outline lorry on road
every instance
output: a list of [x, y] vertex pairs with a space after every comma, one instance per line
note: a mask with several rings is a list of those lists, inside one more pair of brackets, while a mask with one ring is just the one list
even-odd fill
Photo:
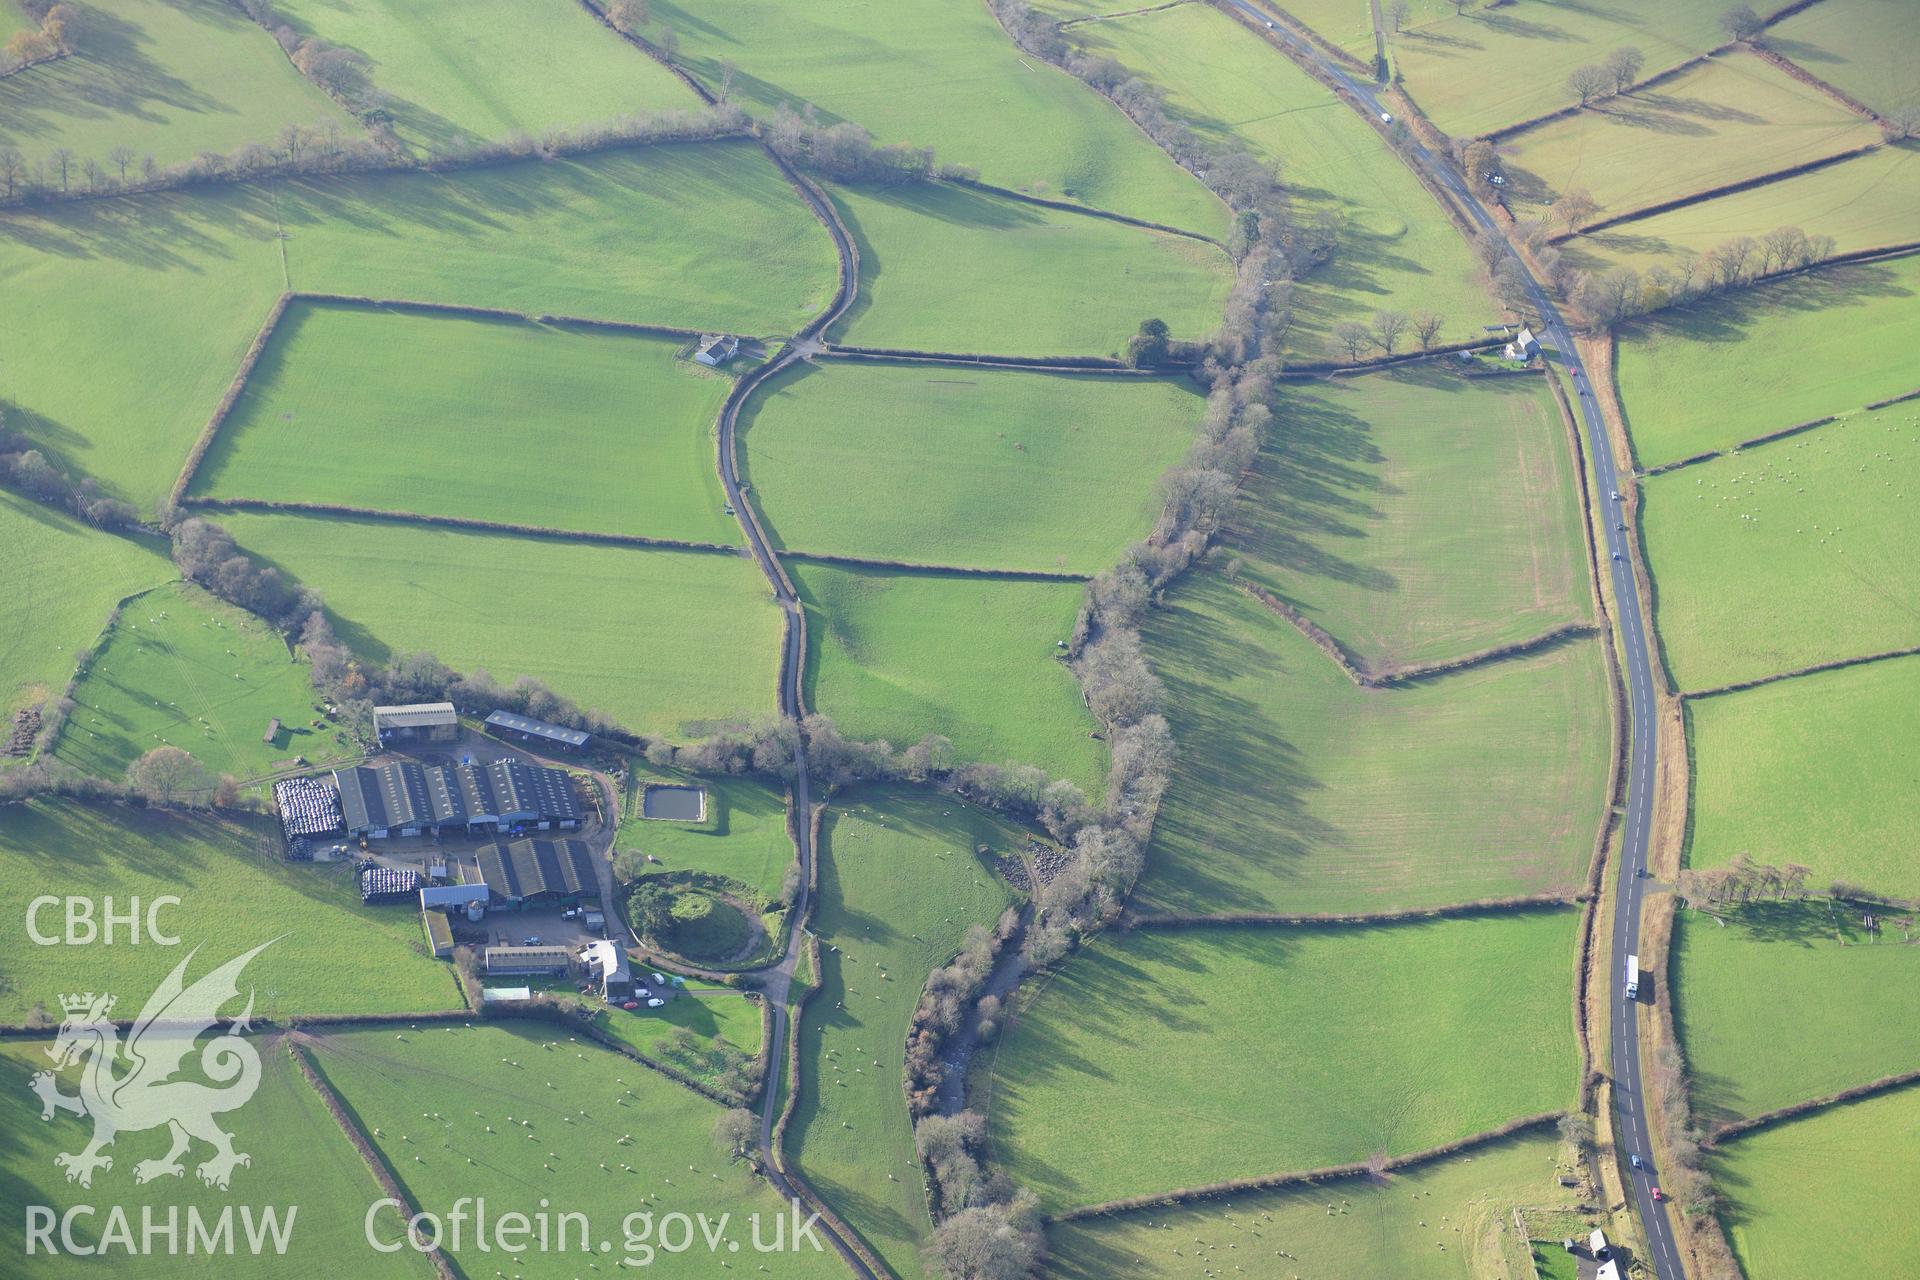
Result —
[[1629, 955], [1626, 961], [1625, 994], [1629, 1000], [1637, 1000], [1639, 987], [1639, 963], [1637, 955]]

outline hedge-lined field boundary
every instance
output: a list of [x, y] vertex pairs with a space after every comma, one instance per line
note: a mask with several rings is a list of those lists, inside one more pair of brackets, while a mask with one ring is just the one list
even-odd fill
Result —
[[1282, 1172], [1120, 1199], [1070, 1209], [1048, 1216], [1049, 1224], [1128, 1213], [1144, 1209], [1180, 1206], [1230, 1195], [1327, 1183], [1407, 1170], [1466, 1152], [1536, 1128], [1558, 1123], [1565, 1111], [1551, 1111], [1523, 1117], [1497, 1127], [1417, 1152], [1376, 1162], [1359, 1162], [1310, 1170]]
[[1710, 188], [1587, 223], [1577, 231], [1569, 231], [1550, 238], [1548, 243], [1559, 246], [1576, 237], [1614, 228], [1620, 225], [1642, 220], [1821, 170], [1880, 149], [1888, 145], [1884, 140], [1878, 140], [1782, 169]]
[[1657, 466], [1638, 473], [1645, 478], [1664, 474], [1809, 431], [1837, 421], [1834, 414], [1799, 423], [1739, 442], [1723, 450], [1709, 450]]
[[813, 552], [783, 548], [776, 552], [781, 558], [807, 562], [863, 568], [909, 572], [929, 577], [966, 577], [1005, 580], [1085, 583], [1090, 575], [1062, 570], [1016, 569], [990, 568], [904, 561], [882, 558]]
[[1719, 1126], [1706, 1136], [1703, 1145], [1712, 1148], [1724, 1142], [1831, 1107], [1862, 1100], [1920, 1083], [1920, 1069], [1883, 1077], [1867, 1083]]
[[[406, 1190], [395, 1172], [373, 1144], [341, 1097], [313, 1062], [308, 1047], [296, 1035], [288, 1035], [285, 1049], [308, 1086], [312, 1089], [386, 1196], [399, 1204], [404, 1222], [409, 1223], [420, 1211], [420, 1205]], [[459, 1276], [437, 1240], [423, 1250], [419, 1247], [427, 1243], [424, 1237], [415, 1235], [410, 1224], [407, 1231], [417, 1251], [423, 1251], [430, 1260], [440, 1280], [459, 1280]]]
[[1270, 611], [1290, 623], [1333, 661], [1355, 686], [1372, 689], [1394, 687], [1453, 674], [1466, 669], [1528, 655], [1568, 641], [1596, 634], [1600, 627], [1594, 622], [1568, 622], [1532, 637], [1484, 649], [1454, 658], [1431, 663], [1393, 666], [1375, 670], [1330, 633], [1277, 594], [1257, 584], [1242, 582], [1240, 588]]
[[388, 510], [344, 504], [248, 498], [192, 496], [181, 502], [181, 508], [204, 511], [245, 511], [269, 514], [307, 515], [367, 521], [447, 527], [466, 532], [502, 534], [535, 539], [739, 556], [746, 555], [745, 547], [689, 540], [667, 539], [643, 535], [574, 530], [469, 517]]
[[1700, 690], [1682, 691], [1678, 696], [1687, 700], [1714, 697], [1740, 692], [1787, 680], [1891, 659], [1920, 655], [1920, 644], [1871, 654], [1835, 659], [1782, 672]]
[[[1208, 244], [1227, 254], [1226, 246], [1213, 237], [1181, 227], [1140, 218], [1099, 207], [1030, 194], [965, 177], [945, 177], [939, 181], [1017, 202], [1121, 224], [1145, 230], [1178, 236]], [[1174, 7], [1189, 0], [1174, 0], [1174, 3], [1136, 12], [1144, 13]]]
[[858, 361], [997, 368], [1022, 371], [1144, 378], [1178, 376], [1186, 373], [1199, 364], [1146, 368], [1137, 368], [1112, 357], [1080, 356], [1047, 356], [1031, 357], [856, 346], [833, 344], [819, 352], [816, 358]]
[[1881, 115], [1858, 99], [1783, 55], [1763, 45], [1757, 44], [1750, 49], [1753, 54], [1790, 77], [1825, 95], [1848, 110], [1874, 123], [1882, 121]]
[[162, 525], [171, 524], [171, 511], [179, 506], [220, 429], [246, 387], [253, 370], [284, 315], [297, 295], [285, 291], [273, 303], [263, 323], [247, 349], [226, 390], [193, 444], [169, 494], [167, 511], [162, 513]]
[[1328, 376], [1348, 376], [1373, 372], [1434, 357], [1468, 351], [1482, 351], [1504, 346], [1511, 339], [1503, 337], [1473, 339], [1435, 345], [1425, 349], [1378, 356], [1356, 361], [1289, 362], [1281, 376], [1281, 381], [1301, 381]]
[[1545, 893], [1473, 900], [1454, 904], [1376, 912], [1344, 913], [1227, 913], [1223, 914], [1145, 913], [1123, 915], [1119, 926], [1124, 929], [1167, 930], [1198, 928], [1354, 926], [1361, 927], [1412, 923], [1429, 920], [1483, 916], [1532, 911], [1552, 911], [1570, 908], [1584, 901], [1585, 894], [1555, 894]]

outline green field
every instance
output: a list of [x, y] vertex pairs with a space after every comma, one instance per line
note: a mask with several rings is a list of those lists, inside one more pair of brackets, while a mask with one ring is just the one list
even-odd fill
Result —
[[600, 121], [623, 115], [697, 106], [696, 98], [667, 68], [617, 38], [573, 0], [443, 0], [398, 4], [356, 0], [281, 0], [277, 7], [296, 30], [363, 53], [372, 61], [370, 80], [383, 93], [397, 133], [416, 147], [429, 150]]
[[949, 738], [959, 759], [1035, 765], [1054, 777], [1071, 779], [1092, 797], [1099, 793], [1106, 766], [1105, 747], [1089, 735], [1098, 727], [1085, 708], [1074, 675], [1057, 656], [1056, 642], [1070, 637], [1083, 592], [1079, 583], [1024, 581], [849, 568], [791, 560], [786, 564], [807, 610], [808, 642], [804, 701], [808, 707], [833, 717], [843, 732], [854, 738], [884, 738], [902, 748], [931, 733]]
[[1907, 647], [1920, 641], [1914, 613], [1920, 597], [1906, 551], [1920, 535], [1920, 506], [1904, 497], [1906, 487], [1920, 485], [1920, 435], [1913, 404], [1903, 404], [1873, 413], [1858, 413], [1800, 436], [1651, 478], [1645, 483], [1644, 534], [1656, 590], [1656, 619], [1669, 669], [1681, 689], [1696, 690], [1800, 668], [1804, 665]]
[[[76, 705], [56, 749], [56, 756], [86, 773], [117, 780], [141, 754], [165, 743], [191, 751], [210, 772], [249, 780], [288, 766], [297, 755], [316, 765], [361, 754], [359, 743], [341, 739], [335, 726], [311, 727], [316, 715], [308, 665], [292, 657], [282, 636], [254, 615], [223, 603], [197, 587], [178, 582], [141, 595], [127, 607], [73, 694]], [[272, 719], [281, 723], [269, 742], [265, 731]]]
[[599, 1026], [643, 1053], [652, 1054], [678, 1030], [685, 1029], [708, 1041], [722, 1038], [750, 1055], [758, 1052], [761, 1046], [761, 1005], [738, 992], [723, 990], [697, 995], [681, 994], [659, 1010], [644, 1009], [632, 1012], [610, 1008]]
[[[751, 143], [623, 149], [582, 160], [524, 163], [462, 173], [382, 175], [212, 189], [90, 202], [0, 215], [0, 348], [7, 351], [8, 421], [148, 512], [163, 495], [283, 288], [452, 303], [740, 332], [791, 332], [830, 298], [837, 273], [830, 239], [778, 171]], [[729, 238], [711, 234], [715, 222], [728, 226]]]
[[[236, 7], [217, 0], [116, 0], [110, 5], [86, 5], [86, 36], [81, 52], [0, 79], [0, 147], [18, 147], [30, 162], [48, 157], [60, 146], [74, 152], [71, 188], [86, 189], [78, 161], [94, 157], [111, 177], [119, 171], [107, 161], [110, 149], [123, 145], [165, 167], [189, 159], [201, 151], [224, 153], [251, 142], [271, 146], [284, 126], [335, 126], [344, 137], [364, 136], [357, 122], [299, 74], [268, 33]], [[140, 173], [136, 159], [128, 177]]]
[[1636, 458], [1642, 467], [1657, 465], [1825, 416], [1845, 412], [1914, 389], [1918, 380], [1909, 355], [1920, 336], [1920, 254], [1876, 263], [1828, 268], [1636, 322], [1617, 330], [1616, 379], [1628, 418]]
[[1008, 853], [1019, 837], [1013, 829], [948, 797], [903, 789], [868, 789], [848, 793], [829, 810], [823, 826], [818, 907], [813, 927], [822, 940], [823, 973], [800, 1026], [801, 1090], [785, 1141], [786, 1153], [809, 1182], [904, 1280], [924, 1277], [919, 1251], [931, 1231], [902, 1083], [904, 1043], [912, 1013], [930, 970], [951, 960], [971, 924], [991, 925], [1010, 898], [1007, 889], [972, 852], [980, 843]]
[[[159, 1280], [205, 1276], [211, 1266], [221, 1273], [271, 1280], [298, 1280], [337, 1269], [350, 1256], [354, 1276], [428, 1278], [434, 1273], [418, 1254], [380, 1254], [369, 1247], [364, 1226], [369, 1208], [382, 1194], [367, 1165], [287, 1054], [284, 1037], [253, 1038], [262, 1066], [259, 1088], [245, 1105], [220, 1116], [218, 1121], [253, 1163], [234, 1171], [228, 1192], [203, 1185], [195, 1169], [213, 1150], [197, 1140], [183, 1160], [183, 1176], [136, 1183], [134, 1165], [164, 1156], [169, 1142], [164, 1127], [120, 1134], [111, 1148], [113, 1169], [96, 1174], [90, 1190], [65, 1182], [54, 1156], [81, 1151], [94, 1130], [90, 1119], [64, 1114], [43, 1123], [40, 1102], [28, 1087], [31, 1074], [51, 1066], [43, 1054], [48, 1037], [0, 1048], [0, 1124], [10, 1136], [0, 1163], [5, 1185], [0, 1194], [0, 1246], [13, 1258], [26, 1257], [26, 1205], [42, 1205], [61, 1215], [80, 1204], [93, 1207], [73, 1220], [76, 1242], [101, 1245], [113, 1209], [126, 1213], [135, 1249], [140, 1245], [143, 1207], [163, 1229], [170, 1212], [179, 1214], [179, 1251], [170, 1257], [165, 1235], [155, 1235], [151, 1256], [141, 1256], [123, 1245], [104, 1247], [101, 1258], [38, 1250], [27, 1270], [36, 1277], [96, 1276], [107, 1266]], [[206, 1252], [187, 1253], [189, 1211], [196, 1211], [209, 1229], [231, 1208], [237, 1256], [210, 1262]], [[287, 1252], [247, 1253], [242, 1205], [257, 1216], [272, 1208], [283, 1225], [292, 1217]], [[372, 1220], [373, 1234], [385, 1244], [400, 1238], [401, 1216], [386, 1208]], [[73, 1072], [60, 1080], [68, 1097], [77, 1091]], [[146, 994], [128, 991], [122, 1001]]]
[[[699, 777], [664, 773], [636, 761], [617, 841], [618, 849], [637, 849], [660, 860], [660, 872], [697, 871], [730, 877], [755, 888], [770, 900], [778, 896], [787, 870], [797, 857], [786, 824], [785, 798], [780, 791], [762, 780], [749, 778]], [[707, 791], [705, 821], [696, 823], [647, 819], [640, 815], [641, 787], [647, 781], [696, 783]]]
[[114, 605], [124, 597], [176, 577], [176, 571], [162, 552], [131, 540], [104, 534], [9, 490], [0, 490], [0, 545], [6, 549], [9, 589], [0, 592], [0, 706], [10, 728], [12, 710], [61, 693], [74, 673], [76, 654], [95, 643]]
[[556, 691], [640, 734], [673, 736], [696, 733], [702, 723], [772, 711], [781, 621], [755, 565], [742, 556], [580, 544], [466, 532], [379, 521], [226, 513], [221, 521], [248, 552], [322, 592], [341, 638], [357, 652], [375, 660], [424, 648], [464, 673], [483, 668], [504, 682], [525, 674], [547, 681]]
[[1647, 58], [1643, 77], [1719, 45], [1725, 38], [1717, 22], [1724, 6], [1704, 0], [1616, 0], [1606, 5], [1566, 5], [1547, 0], [1521, 0], [1497, 6], [1476, 6], [1459, 15], [1434, 0], [1421, 0], [1419, 16], [1403, 32], [1390, 36], [1396, 72], [1404, 78], [1406, 91], [1436, 126], [1463, 139], [1568, 106], [1574, 97], [1565, 87], [1567, 74], [1579, 65], [1602, 62], [1615, 47], [1637, 46]]
[[1915, 1144], [1920, 1141], [1920, 1089], [1909, 1088], [1878, 1098], [1820, 1112], [1741, 1139], [1722, 1148], [1709, 1167], [1716, 1187], [1729, 1202], [1721, 1215], [1748, 1280], [1825, 1280], [1829, 1277], [1889, 1274], [1903, 1267], [1897, 1260], [1920, 1251], [1920, 1182], [1909, 1176]]
[[1230, 218], [1226, 207], [1142, 135], [1120, 111], [1064, 72], [1018, 50], [983, 5], [930, 0], [895, 0], [881, 22], [865, 0], [825, 0], [798, 10], [777, 0], [736, 0], [723, 8], [653, 0], [651, 35], [674, 29], [685, 65], [708, 85], [718, 87], [729, 59], [739, 67], [732, 97], [755, 113], [812, 103], [824, 124], [848, 120], [870, 129], [879, 143], [934, 148], [940, 162], [976, 167], [987, 183], [1107, 209], [1205, 234], [1224, 236]]
[[1579, 640], [1525, 660], [1499, 662], [1403, 687], [1361, 690], [1290, 624], [1214, 572], [1202, 571], [1181, 583], [1166, 609], [1150, 615], [1146, 631], [1149, 658], [1168, 687], [1169, 719], [1182, 750], [1134, 901], [1138, 910], [1205, 913], [1386, 911], [1515, 895], [1576, 892], [1590, 861], [1606, 787], [1610, 732], [1605, 671], [1597, 641]]
[[[241, 820], [72, 802], [38, 801], [0, 809], [0, 903], [14, 926], [0, 971], [0, 1019], [18, 1023], [40, 1001], [58, 1016], [57, 996], [76, 988], [117, 993], [128, 1018], [190, 950], [200, 948], [188, 980], [270, 940], [278, 940], [248, 966], [242, 991], [254, 989], [256, 1015], [270, 1019], [309, 1013], [428, 1011], [462, 1006], [451, 968], [426, 956], [418, 910], [402, 906], [362, 907], [349, 864], [298, 864], [283, 862], [277, 824], [265, 819]], [[161, 929], [181, 939], [178, 947], [129, 942], [121, 925], [111, 946], [99, 940], [85, 949], [30, 944], [26, 929], [30, 901], [46, 895], [94, 898], [97, 924], [109, 895], [120, 913], [134, 896], [146, 905], [169, 893], [181, 899], [156, 917]], [[42, 935], [64, 932], [62, 907], [43, 908], [37, 923]]]
[[738, 522], [728, 514], [714, 462], [714, 421], [732, 380], [682, 357], [684, 339], [516, 321], [296, 303], [287, 312], [194, 482], [196, 494], [344, 505], [564, 529], [722, 544], [740, 543]]
[[813, 317], [833, 295], [838, 270], [830, 237], [784, 177], [756, 145], [742, 141], [622, 149], [577, 159], [429, 175], [393, 175], [287, 185], [277, 192], [276, 211], [285, 225], [293, 289], [500, 307], [521, 311], [762, 334], [791, 333]]
[[[696, 1228], [692, 1250], [670, 1253], [629, 1214], [651, 1213], [650, 1230], [668, 1213], [705, 1214], [721, 1239], [739, 1243], [737, 1270], [752, 1266], [750, 1214], [763, 1216], [763, 1240], [772, 1241], [772, 1219], [788, 1208], [770, 1186], [721, 1153], [711, 1135], [720, 1110], [714, 1103], [657, 1073], [585, 1042], [573, 1043], [563, 1028], [535, 1021], [465, 1027], [449, 1024], [397, 1032], [388, 1026], [315, 1035], [316, 1062], [421, 1210], [445, 1216], [460, 1197], [485, 1197], [488, 1215], [545, 1213], [555, 1232], [550, 1249], [526, 1248], [511, 1257], [515, 1276], [570, 1277], [582, 1274], [582, 1255], [604, 1241], [612, 1245], [610, 1269], [626, 1261], [666, 1276], [714, 1275], [716, 1263]], [[845, 1273], [833, 1252], [805, 1248], [778, 1256], [781, 1276], [826, 1277]], [[462, 1249], [453, 1250], [468, 1274], [485, 1276], [500, 1263], [476, 1247], [471, 1216]], [[559, 1213], [586, 1215], [589, 1230], [573, 1224], [562, 1248]]]
[[1624, 264], [1644, 273], [1659, 265], [1672, 269], [1738, 236], [1758, 238], [1780, 226], [1799, 226], [1808, 234], [1833, 236], [1839, 254], [1904, 244], [1920, 239], [1920, 220], [1913, 212], [1920, 204], [1920, 147], [1906, 144], [1888, 146], [1819, 170], [1581, 236], [1562, 245], [1564, 262], [1581, 270], [1602, 271]]
[[1719, 866], [1744, 853], [1757, 863], [1781, 867], [1793, 862], [1813, 868], [1809, 883], [1818, 888], [1837, 880], [1900, 898], [1920, 898], [1920, 865], [1912, 855], [1919, 832], [1911, 799], [1916, 783], [1913, 708], [1920, 705], [1920, 659], [1904, 658], [1803, 677], [1728, 696], [1688, 702], [1692, 740], [1692, 834], [1687, 857], [1692, 866]]
[[1288, 600], [1376, 670], [1445, 660], [1534, 636], [1592, 615], [1568, 434], [1543, 379], [1514, 377], [1469, 380], [1431, 362], [1393, 373], [1286, 386], [1276, 406], [1277, 429], [1248, 481], [1232, 522], [1231, 543], [1247, 577]]
[[1824, 0], [1770, 28], [1768, 47], [1884, 114], [1919, 101], [1903, 47], [1910, 36], [1912, 12], [1905, 0]]
[[1899, 928], [1886, 921], [1870, 935], [1863, 926], [1864, 908], [1818, 900], [1757, 902], [1724, 911], [1724, 925], [1698, 910], [1679, 915], [1672, 962], [1677, 1024], [1691, 1071], [1695, 1111], [1708, 1125], [1751, 1116], [1911, 1070], [1920, 1059], [1920, 1010], [1911, 997], [1920, 976], [1920, 947], [1908, 945]]
[[834, 187], [830, 194], [859, 249], [861, 277], [856, 300], [831, 332], [835, 340], [851, 345], [1005, 355], [1115, 355], [1149, 315], [1165, 320], [1178, 338], [1204, 339], [1216, 329], [1231, 281], [1231, 264], [1219, 249], [1204, 242], [1023, 202], [952, 184], [920, 183], [886, 187]]
[[1873, 123], [1751, 53], [1736, 52], [1697, 66], [1653, 87], [1598, 102], [1593, 107], [1503, 140], [1501, 163], [1517, 213], [1553, 217], [1542, 205], [1572, 189], [1583, 188], [1598, 202], [1597, 218], [1607, 218], [1798, 165], [1881, 140], [1881, 132]]
[[1236, 1178], [1316, 1168], [1421, 1149], [1571, 1103], [1577, 1067], [1567, 1008], [1576, 915], [1561, 910], [1374, 928], [1143, 930], [1097, 941], [1031, 996], [994, 1059], [991, 1117], [995, 1151], [1017, 1184], [1037, 1190], [1044, 1206], [1056, 1209]]
[[1284, 0], [1278, 7], [1297, 21], [1333, 44], [1370, 65], [1375, 51], [1374, 29], [1370, 7], [1364, 0]]
[[862, 365], [840, 362], [782, 375], [757, 396], [742, 425], [746, 471], [774, 544], [795, 551], [982, 568], [1095, 574], [1119, 560], [1127, 545], [1151, 533], [1164, 505], [1155, 480], [1182, 459], [1193, 441], [1206, 403], [1195, 385], [1186, 379], [1143, 380], [920, 365]]
[[1244, 1193], [1199, 1205], [1059, 1224], [1049, 1231], [1052, 1254], [1046, 1274], [1062, 1280], [1102, 1280], [1121, 1275], [1145, 1280], [1187, 1280], [1205, 1265], [1261, 1280], [1290, 1280], [1300, 1275], [1358, 1280], [1388, 1276], [1409, 1280], [1475, 1280], [1514, 1273], [1489, 1268], [1490, 1259], [1526, 1252], [1512, 1229], [1511, 1210], [1568, 1204], [1572, 1195], [1554, 1182], [1558, 1140], [1537, 1133], [1478, 1149], [1470, 1156], [1422, 1166], [1377, 1182], [1365, 1179], [1265, 1193]]
[[1074, 29], [1091, 51], [1111, 56], [1162, 86], [1170, 96], [1170, 109], [1204, 137], [1239, 140], [1266, 162], [1277, 164], [1303, 222], [1327, 213], [1339, 218], [1339, 245], [1331, 261], [1309, 272], [1294, 286], [1289, 348], [1304, 359], [1346, 359], [1332, 342], [1331, 331], [1340, 321], [1368, 321], [1380, 308], [1435, 312], [1444, 318], [1443, 341], [1478, 336], [1481, 325], [1499, 314], [1482, 287], [1480, 266], [1437, 202], [1372, 128], [1321, 84], [1236, 22], [1206, 4], [1184, 6]]

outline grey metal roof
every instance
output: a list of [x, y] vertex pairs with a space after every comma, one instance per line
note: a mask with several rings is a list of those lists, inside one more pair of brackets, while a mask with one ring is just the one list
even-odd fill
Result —
[[376, 706], [373, 712], [377, 728], [414, 728], [457, 724], [457, 714], [451, 702], [428, 703]]
[[334, 778], [346, 830], [356, 832], [412, 827], [461, 825], [487, 818], [516, 821], [577, 821], [581, 810], [566, 772], [517, 760], [497, 760], [487, 764], [425, 767], [411, 760], [400, 760], [334, 770]]
[[482, 877], [490, 890], [508, 898], [529, 898], [542, 894], [568, 895], [598, 892], [598, 883], [585, 842], [575, 839], [550, 840], [523, 839], [482, 847], [477, 855]]
[[584, 732], [555, 725], [503, 710], [496, 710], [487, 717], [485, 723], [489, 726], [542, 737], [576, 747], [583, 745], [589, 740], [590, 735]]

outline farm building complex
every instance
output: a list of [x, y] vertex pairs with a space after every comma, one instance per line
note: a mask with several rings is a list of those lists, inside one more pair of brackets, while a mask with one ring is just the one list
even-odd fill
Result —
[[495, 905], [544, 905], [570, 902], [598, 893], [598, 884], [586, 843], [576, 839], [547, 840], [524, 839], [485, 846], [477, 854], [482, 879]]
[[520, 827], [569, 829], [578, 825], [582, 813], [571, 780], [565, 772], [512, 759], [488, 763], [430, 767], [411, 761], [389, 761], [334, 770], [331, 785], [320, 779], [295, 779], [276, 784], [276, 799], [289, 840], [341, 833], [354, 837], [382, 838], [433, 833], [507, 830]]

